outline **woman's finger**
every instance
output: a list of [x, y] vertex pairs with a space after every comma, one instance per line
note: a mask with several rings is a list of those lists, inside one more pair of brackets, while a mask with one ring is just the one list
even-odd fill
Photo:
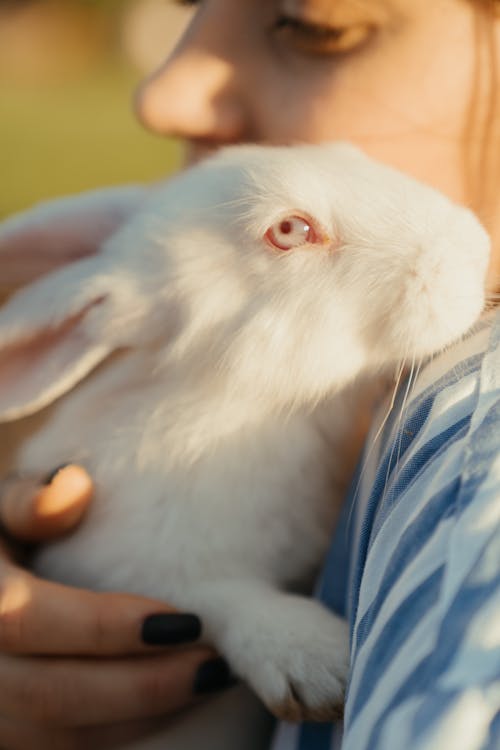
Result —
[[204, 694], [228, 687], [233, 681], [226, 663], [207, 648], [200, 647], [195, 649], [180, 649], [152, 657], [114, 660], [25, 658], [4, 656], [0, 658], [0, 715], [41, 726], [70, 727], [92, 726], [130, 721], [172, 713], [184, 708]]
[[195, 615], [175, 612], [173, 608], [163, 602], [128, 594], [99, 593], [65, 586], [40, 579], [4, 562], [0, 568], [0, 652], [13, 654], [28, 655], [111, 656], [151, 653], [151, 647], [160, 647], [196, 641], [200, 637], [201, 623]]
[[0, 482], [0, 522], [8, 533], [16, 540], [33, 542], [47, 540], [61, 535], [78, 524], [91, 501], [93, 489], [92, 481], [84, 469], [76, 465], [67, 465], [57, 469], [45, 477], [20, 478], [14, 475]]

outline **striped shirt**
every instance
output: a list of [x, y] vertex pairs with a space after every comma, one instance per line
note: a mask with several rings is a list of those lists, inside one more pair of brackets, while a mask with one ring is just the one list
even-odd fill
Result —
[[272, 750], [441, 750], [500, 750], [500, 313], [475, 333], [429, 363], [419, 376], [408, 398], [404, 387], [378, 439], [375, 426], [326, 561], [318, 589], [318, 597], [330, 607], [348, 618], [351, 630], [351, 672], [346, 702], [344, 726], [328, 724], [279, 725]]

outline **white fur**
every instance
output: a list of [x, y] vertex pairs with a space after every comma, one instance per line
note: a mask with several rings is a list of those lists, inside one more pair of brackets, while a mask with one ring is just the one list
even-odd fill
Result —
[[[438, 351], [463, 334], [481, 313], [489, 242], [474, 216], [428, 187], [375, 162], [346, 144], [286, 148], [232, 147], [183, 174], [155, 192], [141, 210], [105, 246], [99, 257], [79, 261], [18, 293], [0, 315], [0, 336], [6, 360], [0, 368], [0, 412], [11, 421], [40, 410], [68, 391], [108, 355], [116, 353], [78, 387], [50, 408], [19, 446], [11, 468], [35, 472], [68, 460], [84, 463], [97, 482], [97, 499], [79, 532], [42, 550], [35, 566], [46, 577], [93, 588], [127, 590], [163, 598], [202, 617], [205, 638], [212, 641], [270, 708], [288, 718], [330, 717], [339, 706], [348, 669], [347, 625], [320, 605], [289, 591], [307, 587], [329, 540], [345, 482], [345, 440], [356, 414], [356, 393], [349, 388], [357, 379]], [[286, 252], [272, 249], [263, 238], [268, 227], [287, 214], [310, 215], [329, 238], [327, 242]], [[35, 349], [42, 332], [50, 331], [48, 342]]]

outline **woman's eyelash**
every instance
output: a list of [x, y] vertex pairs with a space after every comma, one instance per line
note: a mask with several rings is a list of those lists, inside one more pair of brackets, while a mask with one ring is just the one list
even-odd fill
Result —
[[340, 38], [345, 32], [345, 28], [341, 27], [329, 27], [311, 23], [293, 17], [281, 16], [275, 23], [275, 30], [287, 29], [321, 39], [331, 39]]
[[[375, 28], [371, 23], [353, 23], [337, 26], [320, 24], [292, 16], [279, 15], [272, 26], [272, 31], [280, 35], [299, 51], [309, 55], [318, 56], [337, 56], [351, 52], [361, 47], [371, 38]], [[202, 4], [203, 0], [168, 0], [179, 6], [194, 8]]]
[[374, 26], [369, 23], [351, 23], [343, 26], [323, 25], [314, 23], [291, 16], [281, 15], [275, 22], [273, 31], [281, 36], [299, 51], [312, 56], [336, 56], [349, 53], [361, 47], [370, 40], [374, 32]]

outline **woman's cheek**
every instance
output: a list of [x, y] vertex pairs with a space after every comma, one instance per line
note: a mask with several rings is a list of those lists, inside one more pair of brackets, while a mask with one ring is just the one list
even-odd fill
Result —
[[[464, 177], [463, 133], [466, 115], [468, 70], [461, 66], [458, 84], [455, 77], [441, 74], [438, 66], [420, 64], [425, 76], [413, 80], [412, 65], [416, 66], [411, 48], [407, 50], [407, 59], [401, 51], [399, 42], [375, 52], [351, 57], [349, 61], [323, 63], [314, 70], [309, 65], [309, 74], [275, 84], [270, 88], [281, 91], [281, 97], [271, 96], [264, 108], [268, 115], [265, 127], [268, 136], [262, 139], [280, 143], [296, 140], [310, 142], [348, 140], [359, 146], [372, 157], [395, 167], [441, 190], [454, 200], [464, 202], [467, 198]], [[401, 68], [394, 64], [395, 59], [402, 59], [406, 66]], [[454, 106], [448, 106], [451, 97]], [[447, 100], [448, 108], [442, 111]]]

